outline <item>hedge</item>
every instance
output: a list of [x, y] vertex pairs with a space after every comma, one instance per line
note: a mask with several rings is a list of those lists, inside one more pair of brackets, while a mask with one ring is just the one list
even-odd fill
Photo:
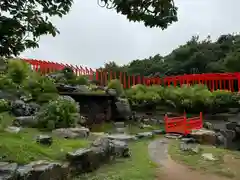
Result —
[[154, 108], [161, 106], [166, 106], [173, 109], [173, 108], [177, 111], [183, 112], [183, 111], [195, 113], [199, 113], [200, 111], [205, 112], [222, 112], [226, 111], [230, 108], [234, 108], [239, 107], [240, 95], [237, 93], [224, 90], [218, 90], [211, 92], [206, 86], [202, 85], [196, 85], [192, 86], [184, 85], [181, 87], [175, 87], [171, 86], [167, 87], [163, 87], [158, 85], [149, 86], [139, 85], [131, 86], [131, 88], [125, 91], [126, 95], [134, 109], [145, 108], [149, 107]]

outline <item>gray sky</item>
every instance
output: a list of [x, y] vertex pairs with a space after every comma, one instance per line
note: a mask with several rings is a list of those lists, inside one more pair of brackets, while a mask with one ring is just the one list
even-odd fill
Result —
[[126, 64], [132, 60], [144, 58], [157, 54], [165, 55], [169, 53], [175, 48], [189, 40], [192, 35], [199, 35], [201, 39], [209, 35], [214, 39], [222, 34], [236, 32], [240, 30], [240, 13], [239, 9], [240, 5], [240, 0], [174, 0], [179, 8], [178, 12], [179, 21], [163, 31], [158, 28], [147, 28], [141, 23], [137, 23], [129, 22], [125, 17], [117, 13], [113, 10], [102, 8], [97, 5], [97, 0], [76, 0], [70, 13], [61, 19], [56, 18], [52, 21], [59, 29], [61, 33], [56, 37], [46, 36], [41, 38], [40, 43], [40, 48], [27, 51], [21, 54], [21, 57], [31, 58], [51, 61], [65, 63], [70, 63], [74, 65], [82, 65], [94, 68], [98, 67], [109, 61], [114, 61], [120, 64]]

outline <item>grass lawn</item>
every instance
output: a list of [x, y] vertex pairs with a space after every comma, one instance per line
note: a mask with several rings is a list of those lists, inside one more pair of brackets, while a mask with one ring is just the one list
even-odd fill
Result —
[[86, 140], [69, 140], [58, 138], [53, 136], [53, 144], [49, 147], [37, 144], [34, 138], [41, 133], [34, 129], [23, 129], [20, 133], [16, 134], [0, 131], [0, 161], [11, 161], [16, 162], [22, 164], [28, 163], [34, 160], [64, 160], [66, 152], [71, 151], [78, 148], [85, 147], [90, 143]]
[[[198, 170], [200, 170], [208, 173], [212, 173], [230, 178], [236, 179], [240, 179], [240, 172], [238, 168], [240, 167], [240, 152], [236, 151], [232, 151], [211, 146], [202, 145], [200, 146], [201, 150], [198, 154], [194, 153], [184, 152], [179, 149], [179, 141], [172, 141], [172, 142], [169, 146], [169, 153], [173, 159], [180, 163], [182, 163], [188, 166], [193, 169]], [[217, 160], [215, 161], [205, 160], [202, 156], [203, 153], [212, 153], [213, 155]]]
[[148, 152], [148, 146], [149, 140], [144, 140], [146, 141], [141, 141], [129, 143], [129, 147], [132, 153], [130, 158], [117, 160], [118, 161], [111, 163], [113, 164], [106, 164], [96, 171], [92, 173], [84, 175], [73, 180], [154, 180], [155, 178], [156, 169], [156, 165], [149, 159]]

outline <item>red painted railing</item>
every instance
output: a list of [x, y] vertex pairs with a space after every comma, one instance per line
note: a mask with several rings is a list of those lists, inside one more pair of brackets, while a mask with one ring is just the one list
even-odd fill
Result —
[[42, 73], [43, 74], [45, 74], [60, 70], [64, 69], [65, 67], [69, 67], [73, 69], [74, 73], [77, 75], [89, 75], [90, 79], [92, 79], [92, 77], [95, 71], [91, 68], [84, 67], [75, 65], [75, 66], [68, 64], [58, 63], [46, 61], [41, 60], [29, 59], [21, 59], [23, 60], [31, 65], [33, 69]]
[[128, 88], [132, 86], [132, 85], [141, 84], [147, 85], [156, 84], [164, 86], [169, 86], [171, 85], [176, 86], [180, 86], [184, 84], [192, 85], [195, 84], [203, 84], [207, 85], [210, 90], [213, 91], [219, 89], [223, 90], [236, 91], [240, 91], [240, 73], [213, 73], [197, 74], [193, 74], [177, 76], [169, 76], [161, 78], [160, 77], [154, 78], [152, 78], [140, 76], [129, 75], [125, 72], [120, 72], [117, 74], [118, 73], [112, 72], [96, 71], [96, 76], [99, 81], [103, 84], [106, 84], [107, 81], [111, 79], [116, 78], [120, 79], [124, 87], [124, 88]]
[[232, 73], [216, 73], [194, 74], [182, 75], [176, 76], [172, 76], [152, 78], [135, 75], [128, 74], [127, 72], [113, 72], [101, 71], [90, 68], [79, 66], [74, 66], [69, 64], [65, 64], [46, 61], [30, 59], [22, 59], [31, 65], [33, 69], [42, 73], [45, 74], [59, 70], [61, 70], [65, 67], [69, 67], [72, 68], [76, 75], [88, 75], [91, 80], [95, 77], [96, 81], [97, 80], [103, 85], [107, 84], [111, 79], [119, 79], [123, 85], [124, 88], [129, 88], [134, 85], [138, 84], [142, 84], [147, 85], [156, 84], [166, 86], [174, 85], [175, 86], [180, 86], [184, 84], [192, 85], [195, 84], [203, 84], [207, 85], [210, 90], [217, 90], [217, 89], [233, 91], [240, 91], [240, 72]]
[[175, 117], [168, 117], [166, 114], [164, 119], [165, 123], [165, 129], [166, 133], [177, 133], [186, 135], [191, 133], [192, 129], [193, 130], [201, 129], [203, 127], [202, 112], [199, 113], [201, 114], [197, 117], [187, 118], [185, 112], [183, 116]]

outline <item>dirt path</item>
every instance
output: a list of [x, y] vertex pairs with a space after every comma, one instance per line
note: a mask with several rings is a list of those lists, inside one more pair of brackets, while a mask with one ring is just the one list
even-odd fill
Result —
[[168, 146], [168, 140], [166, 139], [159, 139], [150, 143], [148, 148], [149, 150], [149, 154], [152, 160], [160, 166], [160, 171], [157, 177], [157, 180], [205, 180], [209, 179], [214, 180], [231, 180], [229, 179], [224, 177], [220, 177], [216, 175], [210, 174], [206, 174], [196, 171], [194, 171], [183, 165], [178, 164], [172, 160], [169, 156], [167, 152]]

